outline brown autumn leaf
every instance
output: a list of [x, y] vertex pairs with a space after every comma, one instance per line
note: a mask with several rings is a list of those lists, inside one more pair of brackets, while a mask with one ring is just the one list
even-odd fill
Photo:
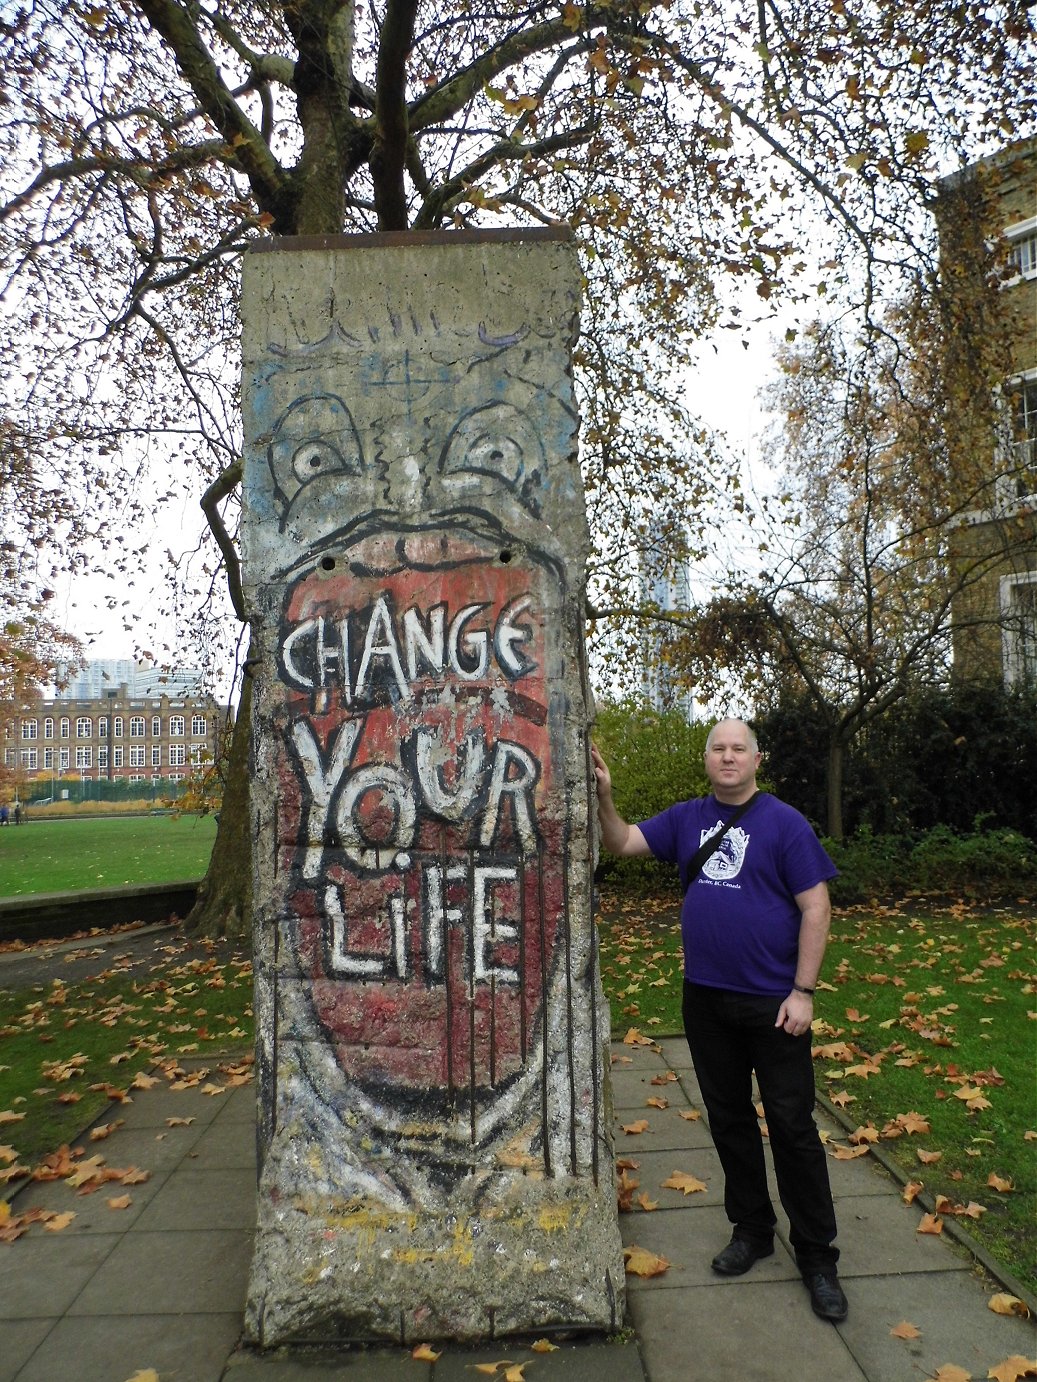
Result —
[[1023, 1318], [1028, 1318], [1031, 1312], [1026, 1304], [1019, 1297], [1007, 1292], [1001, 1292], [993, 1294], [988, 1302], [988, 1309], [997, 1314], [1007, 1316], [1019, 1316]]
[[638, 1135], [643, 1133], [649, 1129], [650, 1125], [647, 1119], [641, 1119], [629, 1124], [622, 1125], [622, 1131], [629, 1135]]
[[834, 1105], [841, 1108], [847, 1106], [850, 1102], [854, 1102], [856, 1096], [851, 1095], [848, 1091], [842, 1090], [829, 1096], [830, 1102]]
[[114, 1132], [125, 1123], [125, 1119], [117, 1119], [110, 1123], [104, 1124], [92, 1129], [89, 1136], [91, 1141], [105, 1140]]
[[932, 1382], [972, 1382], [972, 1374], [954, 1364], [944, 1364], [932, 1376]]
[[7, 1124], [23, 1121], [27, 1115], [23, 1112], [17, 1112], [10, 1110], [0, 1111], [0, 1126]]
[[639, 1169], [640, 1164], [635, 1158], [623, 1156], [616, 1159], [615, 1165], [618, 1170], [635, 1170]]
[[682, 1191], [685, 1196], [692, 1193], [707, 1191], [707, 1184], [689, 1173], [674, 1170], [669, 1178], [662, 1183], [663, 1188], [674, 1188]]
[[73, 1171], [65, 1179], [67, 1184], [74, 1188], [82, 1186], [87, 1182], [98, 1177], [105, 1165], [104, 1158], [98, 1155], [85, 1161], [77, 1163]]
[[942, 1233], [943, 1229], [943, 1222], [937, 1215], [928, 1213], [923, 1215], [916, 1232], [920, 1234], [938, 1235]]
[[701, 1114], [697, 1109], [679, 1110], [679, 1117], [687, 1121], [697, 1121], [701, 1119]]
[[167, 1117], [165, 1121], [167, 1126], [171, 1127], [186, 1126], [190, 1126], [195, 1121], [195, 1117], [177, 1117]]
[[920, 1134], [929, 1133], [931, 1129], [929, 1122], [924, 1116], [914, 1111], [905, 1114], [897, 1115], [894, 1121], [908, 1134]]
[[986, 1184], [997, 1191], [1006, 1193], [1015, 1190], [1014, 1182], [1009, 1178], [1003, 1177], [992, 1171], [987, 1180]]
[[830, 1145], [832, 1158], [840, 1160], [852, 1160], [867, 1155], [869, 1150], [867, 1144], [849, 1147], [833, 1142]]
[[921, 1337], [921, 1331], [912, 1323], [905, 1320], [900, 1322], [890, 1330], [890, 1336], [905, 1340], [912, 1340]]
[[123, 1210], [132, 1206], [132, 1198], [129, 1194], [121, 1196], [110, 1197], [107, 1202], [110, 1210]]
[[657, 1210], [659, 1206], [659, 1202], [650, 1200], [646, 1191], [637, 1197], [637, 1203], [644, 1212], [651, 1212]]
[[145, 1369], [136, 1371], [126, 1382], [160, 1382], [159, 1374], [152, 1368]]
[[439, 1352], [434, 1351], [428, 1343], [423, 1343], [416, 1346], [412, 1351], [411, 1356], [413, 1360], [434, 1362], [441, 1356]]
[[653, 1044], [652, 1039], [644, 1036], [637, 1028], [631, 1027], [623, 1038], [623, 1044], [630, 1045], [643, 1045], [650, 1046]]
[[151, 1076], [144, 1072], [138, 1072], [134, 1077], [131, 1083], [130, 1088], [145, 1090], [152, 1088], [160, 1082], [159, 1077]]
[[8, 1165], [17, 1160], [18, 1154], [12, 1146], [6, 1145], [0, 1145], [0, 1160]]
[[880, 1132], [871, 1124], [860, 1126], [850, 1135], [849, 1140], [853, 1145], [872, 1144], [877, 1143], [880, 1139]]
[[626, 1273], [645, 1278], [649, 1278], [665, 1273], [671, 1265], [668, 1260], [636, 1245], [632, 1245], [623, 1249]]
[[489, 1376], [496, 1376], [499, 1367], [504, 1366], [510, 1366], [510, 1360], [505, 1360], [497, 1362], [476, 1364], [471, 1365], [473, 1371]]
[[939, 1162], [942, 1158], [943, 1153], [940, 1151], [930, 1151], [920, 1148], [916, 1150], [916, 1157], [923, 1165], [931, 1165]]
[[910, 1181], [905, 1186], [902, 1192], [902, 1198], [906, 1204], [910, 1205], [916, 1199], [918, 1195], [924, 1187], [924, 1182], [918, 1181]]
[[47, 1219], [44, 1223], [44, 1229], [51, 1232], [59, 1232], [63, 1230], [77, 1217], [75, 1211], [65, 1211]]
[[526, 1382], [524, 1370], [528, 1364], [524, 1362], [522, 1363], [514, 1363], [507, 1366], [505, 1371], [502, 1375], [503, 1382]]
[[675, 1072], [671, 1070], [663, 1074], [654, 1076], [649, 1082], [654, 1086], [664, 1085], [672, 1082], [676, 1082], [678, 1078]]
[[847, 1019], [852, 1023], [862, 1023], [870, 1020], [870, 1015], [861, 1014], [856, 1008], [849, 1008], [845, 1010]]
[[995, 1382], [1017, 1382], [1017, 1379], [1037, 1375], [1037, 1361], [1021, 1355], [1013, 1355], [989, 1370], [987, 1375], [987, 1379], [995, 1379]]
[[539, 1353], [548, 1353], [553, 1351], [557, 1351], [559, 1346], [555, 1345], [545, 1338], [534, 1341], [530, 1346], [531, 1351]]
[[658, 1109], [667, 1109], [669, 1106], [669, 1100], [660, 1096], [650, 1096], [646, 1101], [646, 1106]]

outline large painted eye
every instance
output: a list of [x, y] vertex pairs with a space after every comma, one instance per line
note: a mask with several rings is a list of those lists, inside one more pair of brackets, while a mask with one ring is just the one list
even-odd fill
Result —
[[485, 486], [487, 480], [502, 483], [514, 492], [517, 499], [535, 515], [540, 512], [539, 491], [543, 483], [544, 449], [537, 430], [524, 413], [510, 404], [494, 403], [474, 410], [461, 418], [449, 436], [440, 458], [440, 471], [446, 482], [454, 488], [477, 489]]
[[297, 478], [303, 483], [322, 473], [343, 469], [343, 459], [336, 447], [326, 440], [314, 439], [305, 442], [294, 451], [292, 458], [292, 469]]
[[360, 476], [365, 466], [359, 435], [350, 411], [343, 401], [334, 395], [313, 395], [296, 400], [281, 416], [273, 429], [268, 450], [268, 461], [277, 491], [288, 507], [309, 483], [313, 480]]

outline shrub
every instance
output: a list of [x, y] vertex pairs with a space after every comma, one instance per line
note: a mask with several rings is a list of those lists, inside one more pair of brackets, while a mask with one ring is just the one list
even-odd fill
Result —
[[1037, 846], [1028, 837], [1009, 829], [989, 829], [962, 836], [944, 825], [917, 835], [875, 835], [866, 827], [844, 842], [822, 841], [841, 873], [831, 886], [832, 899], [838, 904], [866, 902], [874, 898], [901, 899], [920, 894], [939, 895], [985, 902], [1012, 901], [1037, 893]]

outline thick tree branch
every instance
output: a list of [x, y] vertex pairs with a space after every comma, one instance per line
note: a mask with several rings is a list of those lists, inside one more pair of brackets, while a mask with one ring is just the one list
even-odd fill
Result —
[[238, 459], [226, 468], [208, 488], [200, 501], [200, 505], [225, 561], [229, 593], [235, 614], [244, 623], [247, 618], [242, 587], [240, 564], [235, 544], [224, 524], [219, 509], [220, 503], [241, 484], [243, 470], [242, 461]]
[[376, 132], [370, 160], [374, 186], [379, 229], [384, 231], [407, 229], [407, 204], [404, 176], [409, 136], [406, 94], [406, 65], [412, 42], [418, 0], [390, 0], [382, 27], [377, 64], [375, 114]]

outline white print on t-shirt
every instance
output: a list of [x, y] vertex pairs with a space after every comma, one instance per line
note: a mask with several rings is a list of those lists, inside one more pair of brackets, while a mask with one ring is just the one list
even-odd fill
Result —
[[[727, 832], [716, 851], [705, 861], [702, 871], [705, 876], [716, 882], [725, 882], [737, 876], [743, 864], [750, 836], [740, 827], [736, 826]], [[715, 827], [700, 832], [700, 845], [724, 828], [724, 822], [718, 821]]]

